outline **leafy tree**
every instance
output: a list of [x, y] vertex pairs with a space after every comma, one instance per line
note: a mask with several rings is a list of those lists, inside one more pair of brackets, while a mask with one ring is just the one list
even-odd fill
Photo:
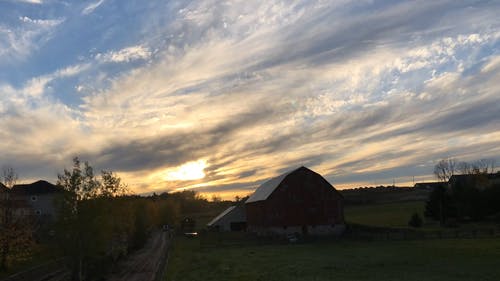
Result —
[[445, 224], [448, 217], [453, 216], [453, 212], [452, 208], [453, 202], [451, 195], [447, 191], [446, 187], [444, 185], [440, 185], [435, 187], [431, 192], [425, 206], [425, 211], [424, 215], [426, 216], [440, 221], [441, 225]]
[[109, 208], [113, 198], [127, 193], [127, 189], [118, 177], [111, 172], [103, 171], [99, 180], [94, 174], [93, 168], [86, 162], [82, 165], [78, 158], [74, 158], [72, 170], [65, 169], [63, 173], [58, 175], [58, 184], [66, 191], [60, 203], [61, 211], [59, 216], [57, 229], [58, 241], [65, 255], [69, 257], [72, 271], [72, 279], [80, 281], [87, 279], [90, 273], [91, 262], [105, 255], [113, 235], [113, 218]]

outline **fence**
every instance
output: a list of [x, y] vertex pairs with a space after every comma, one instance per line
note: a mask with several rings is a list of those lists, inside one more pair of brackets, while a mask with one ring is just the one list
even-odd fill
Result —
[[500, 237], [500, 228], [488, 228], [466, 229], [456, 229], [434, 230], [420, 230], [404, 229], [382, 228], [372, 228], [355, 226], [349, 228], [344, 235], [345, 238], [359, 240], [408, 240], [431, 239], [464, 239], [487, 238]]
[[[488, 238], [500, 237], [500, 228], [455, 229], [435, 230], [420, 230], [376, 227], [370, 227], [359, 225], [350, 225], [342, 237], [330, 236], [315, 236], [299, 237], [299, 243], [304, 242], [312, 242], [331, 241], [341, 239], [352, 240], [371, 241], [384, 240], [388, 241], [409, 240], [440, 239], [465, 239]], [[201, 248], [220, 247], [232, 247], [256, 245], [287, 244], [291, 243], [285, 236], [281, 235], [261, 237], [251, 233], [243, 232], [236, 233], [232, 232], [206, 232], [200, 234], [198, 238]]]

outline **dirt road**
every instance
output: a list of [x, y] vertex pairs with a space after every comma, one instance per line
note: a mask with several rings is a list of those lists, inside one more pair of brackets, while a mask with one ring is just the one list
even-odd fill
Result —
[[168, 247], [168, 236], [166, 232], [155, 232], [144, 248], [131, 255], [125, 260], [119, 263], [113, 273], [105, 280], [116, 281], [154, 281], [157, 273], [162, 265], [162, 260], [165, 258]]

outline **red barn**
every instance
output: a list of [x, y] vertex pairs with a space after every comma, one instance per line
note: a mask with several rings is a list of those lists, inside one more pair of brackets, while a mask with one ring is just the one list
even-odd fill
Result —
[[301, 167], [271, 179], [260, 186], [249, 198], [245, 203], [248, 230], [262, 234], [279, 233], [277, 234], [297, 233], [317, 235], [326, 234], [341, 234], [345, 228], [343, 208], [343, 196], [327, 181], [319, 174], [305, 167]]

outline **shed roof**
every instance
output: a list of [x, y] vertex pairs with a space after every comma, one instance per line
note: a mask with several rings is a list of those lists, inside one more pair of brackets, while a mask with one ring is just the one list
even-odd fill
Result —
[[207, 226], [212, 226], [214, 224], [229, 213], [237, 207], [235, 206], [231, 206], [221, 213], [207, 224]]
[[265, 182], [257, 188], [253, 194], [247, 199], [246, 203], [256, 202], [259, 201], [266, 200], [274, 191], [287, 176], [292, 173], [304, 167], [303, 166], [296, 169], [287, 172], [271, 179]]
[[46, 181], [40, 180], [30, 184], [22, 184], [16, 185], [12, 187], [11, 192], [15, 193], [31, 195], [34, 194], [45, 194], [50, 193], [59, 192], [63, 191], [63, 189]]
[[4, 184], [0, 182], [0, 192], [8, 192], [9, 190]]

